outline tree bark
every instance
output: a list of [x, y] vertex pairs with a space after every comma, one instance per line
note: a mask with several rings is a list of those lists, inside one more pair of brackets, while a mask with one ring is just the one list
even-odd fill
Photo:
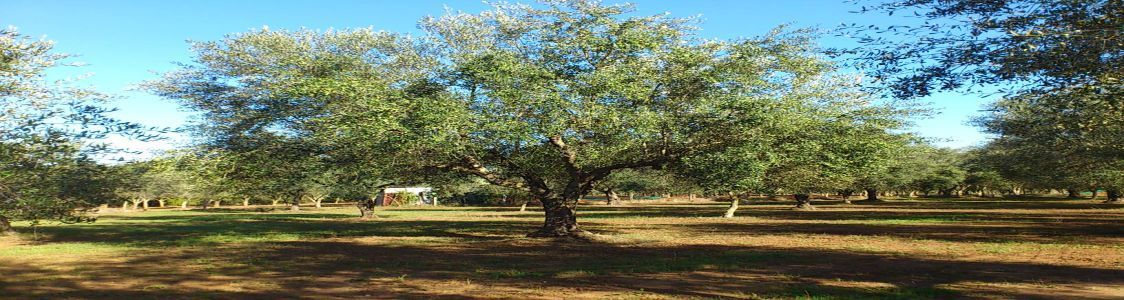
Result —
[[301, 195], [297, 194], [299, 195], [295, 195], [291, 201], [290, 206], [290, 211], [301, 211], [300, 207]]
[[622, 202], [616, 191], [612, 189], [609, 189], [605, 191], [606, 198], [607, 200], [607, 204], [613, 206], [617, 206], [622, 204]]
[[734, 217], [734, 215], [738, 207], [740, 201], [741, 200], [736, 197], [732, 197], [731, 203], [730, 204], [728, 208], [725, 212], [723, 216], [725, 218], [730, 218]]
[[374, 209], [377, 203], [374, 197], [369, 197], [365, 199], [367, 200], [357, 202], [357, 206], [360, 211], [362, 219], [372, 219], [378, 217], [374, 213]]
[[811, 200], [808, 194], [794, 194], [794, 198], [796, 199], [797, 204], [795, 209], [804, 210], [812, 210], [816, 209], [812, 205]]
[[577, 237], [588, 233], [583, 230], [579, 229], [576, 219], [576, 207], [578, 200], [576, 196], [572, 199], [552, 198], [541, 198], [545, 216], [544, 224], [539, 230], [528, 234], [528, 237]]
[[1107, 189], [1106, 192], [1106, 198], [1105, 203], [1121, 203], [1121, 194], [1120, 190], [1116, 189]]
[[850, 198], [853, 195], [854, 191], [852, 190], [844, 190], [840, 192], [842, 198], [844, 202], [844, 204], [852, 204]]
[[878, 190], [869, 188], [865, 190], [867, 195], [866, 200], [869, 201], [881, 201], [878, 197]]
[[0, 216], [0, 236], [15, 234], [15, 230], [14, 229], [11, 225], [10, 221], [7, 217], [3, 216]]

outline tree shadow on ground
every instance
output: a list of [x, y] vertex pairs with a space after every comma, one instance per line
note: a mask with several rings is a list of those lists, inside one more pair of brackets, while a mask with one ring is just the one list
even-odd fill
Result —
[[[17, 298], [356, 298], [360, 297], [447, 298], [562, 296], [557, 291], [580, 291], [597, 295], [619, 295], [640, 291], [678, 297], [791, 297], [827, 295], [843, 298], [914, 299], [923, 298], [1000, 297], [1026, 298], [1043, 296], [1035, 289], [957, 290], [949, 287], [972, 282], [1063, 286], [1079, 290], [1086, 285], [1117, 286], [1124, 284], [1124, 270], [1030, 264], [939, 260], [824, 250], [719, 246], [635, 247], [593, 243], [567, 243], [522, 240], [476, 240], [443, 247], [377, 244], [348, 241], [295, 241], [213, 248], [194, 248], [173, 253], [141, 255], [115, 263], [88, 262], [77, 279], [66, 271], [44, 269], [30, 264], [0, 264], [0, 272], [8, 275], [0, 279], [0, 293]], [[1106, 295], [1076, 293], [1057, 297], [1095, 299]]]

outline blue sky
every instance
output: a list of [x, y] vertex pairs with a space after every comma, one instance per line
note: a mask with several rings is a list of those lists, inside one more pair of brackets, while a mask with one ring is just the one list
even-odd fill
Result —
[[[55, 70], [49, 75], [56, 77], [90, 75], [81, 83], [101, 91], [122, 96], [114, 105], [121, 108], [116, 117], [148, 125], [175, 127], [184, 124], [190, 114], [179, 110], [174, 102], [129, 89], [137, 83], [156, 78], [158, 73], [175, 69], [175, 62], [190, 62], [187, 40], [217, 40], [228, 34], [266, 26], [276, 29], [314, 29], [372, 27], [376, 29], [400, 32], [417, 32], [416, 21], [425, 16], [442, 14], [447, 9], [475, 12], [488, 8], [483, 2], [443, 0], [433, 1], [298, 1], [294, 0], [240, 1], [198, 0], [166, 1], [90, 1], [0, 0], [0, 26], [16, 26], [23, 34], [55, 40], [57, 51], [81, 55], [72, 61], [88, 64], [84, 67]], [[850, 14], [856, 7], [839, 1], [817, 0], [635, 1], [640, 14], [670, 13], [676, 16], [702, 16], [700, 36], [724, 39], [761, 35], [779, 24], [830, 29], [842, 22], [873, 23], [883, 24], [896, 21], [890, 17]], [[936, 140], [936, 144], [949, 147], [965, 147], [982, 143], [987, 137], [966, 122], [991, 100], [975, 94], [943, 93], [925, 98], [939, 114], [931, 118], [917, 121], [914, 131]], [[167, 149], [176, 146], [177, 137], [169, 141], [146, 143], [116, 139], [114, 143], [139, 150]], [[826, 37], [820, 42], [827, 47], [847, 43], [842, 38]]]

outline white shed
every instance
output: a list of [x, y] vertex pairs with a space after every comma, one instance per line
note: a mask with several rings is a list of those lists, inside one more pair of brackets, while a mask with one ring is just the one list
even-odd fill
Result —
[[437, 198], [432, 193], [432, 188], [428, 187], [388, 187], [381, 190], [376, 197], [376, 204], [382, 206], [392, 205], [394, 202], [397, 195], [404, 193], [412, 194], [418, 196], [418, 203], [400, 203], [404, 205], [437, 205]]

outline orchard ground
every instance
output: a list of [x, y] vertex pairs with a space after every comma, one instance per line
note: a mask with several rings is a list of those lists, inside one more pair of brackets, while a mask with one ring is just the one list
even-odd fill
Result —
[[180, 298], [584, 298], [595, 299], [712, 298], [916, 299], [929, 298], [1028, 298], [1099, 299], [1124, 298], [1124, 207], [1091, 200], [1019, 199], [918, 199], [847, 205], [834, 201], [817, 201], [818, 211], [793, 211], [791, 202], [758, 201], [741, 207], [736, 218], [718, 219], [728, 204], [708, 201], [686, 202], [643, 201], [616, 208], [593, 203], [579, 207], [579, 223], [603, 237], [591, 243], [523, 238], [541, 223], [541, 210], [518, 211], [518, 207], [411, 207], [380, 209], [376, 220], [360, 220], [354, 207], [342, 205], [294, 212], [265, 206], [200, 210], [152, 209], [146, 212], [114, 212], [102, 214], [96, 223], [41, 226], [37, 238], [20, 222], [21, 238], [0, 240], [0, 298], [113, 298], [117, 299]]

